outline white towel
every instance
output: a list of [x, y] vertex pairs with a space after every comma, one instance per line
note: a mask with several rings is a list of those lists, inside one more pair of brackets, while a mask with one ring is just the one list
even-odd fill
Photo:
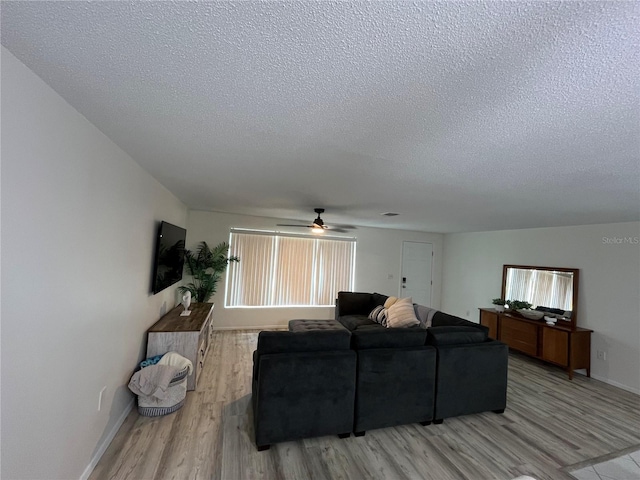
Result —
[[156, 364], [144, 368], [134, 373], [127, 387], [136, 395], [154, 397], [163, 400], [167, 398], [167, 392], [170, 382], [181, 369], [177, 366], [163, 365]]
[[166, 398], [162, 399], [159, 399], [155, 397], [147, 396], [138, 396], [138, 406], [145, 408], [165, 408], [173, 406], [184, 400], [186, 393], [187, 383], [185, 378], [184, 380], [169, 387], [166, 393]]
[[164, 355], [158, 363], [158, 365], [166, 365], [177, 366], [181, 370], [188, 366], [188, 375], [191, 375], [193, 370], [193, 365], [191, 361], [175, 352], [169, 352]]

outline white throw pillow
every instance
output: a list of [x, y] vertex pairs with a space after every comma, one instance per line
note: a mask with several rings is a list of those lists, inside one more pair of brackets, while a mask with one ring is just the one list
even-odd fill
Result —
[[389, 297], [388, 297], [384, 304], [384, 308], [387, 309], [391, 307], [398, 299], [397, 297], [391, 296]]
[[417, 325], [421, 322], [416, 317], [413, 305], [412, 297], [398, 299], [393, 305], [391, 305], [387, 311], [387, 327], [392, 328], [407, 327]]

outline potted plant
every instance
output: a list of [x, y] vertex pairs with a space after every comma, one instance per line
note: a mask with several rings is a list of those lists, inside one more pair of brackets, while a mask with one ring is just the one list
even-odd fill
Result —
[[525, 301], [510, 300], [508, 301], [507, 302], [508, 307], [513, 310], [528, 309], [532, 307], [532, 304]]
[[184, 286], [177, 287], [179, 291], [182, 295], [189, 291], [195, 302], [207, 302], [216, 291], [217, 284], [227, 267], [229, 262], [238, 262], [239, 258], [235, 256], [227, 257], [229, 246], [225, 241], [212, 248], [209, 247], [207, 243], [203, 241], [198, 246], [195, 252], [188, 250], [185, 251], [185, 268], [192, 277], [192, 282]]
[[504, 312], [504, 308], [506, 303], [507, 303], [504, 299], [498, 298], [496, 298], [492, 300], [492, 304], [496, 307], [493, 308], [499, 313]]

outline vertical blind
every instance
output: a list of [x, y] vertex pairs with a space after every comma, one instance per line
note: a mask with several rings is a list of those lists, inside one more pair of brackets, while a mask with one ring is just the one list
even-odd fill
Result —
[[227, 307], [290, 306], [314, 306], [333, 305], [338, 291], [353, 289], [355, 262], [355, 238], [335, 239], [288, 235], [277, 233], [250, 232], [231, 230], [229, 255], [239, 256], [240, 262], [229, 264], [226, 301]]

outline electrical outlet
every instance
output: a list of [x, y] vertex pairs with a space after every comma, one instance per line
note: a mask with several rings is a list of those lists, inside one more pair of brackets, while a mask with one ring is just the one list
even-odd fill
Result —
[[107, 386], [105, 386], [100, 390], [98, 400], [98, 411], [101, 411], [102, 402], [104, 393], [106, 392]]
[[388, 280], [392, 280], [394, 278], [393, 274], [388, 274]]
[[597, 354], [597, 359], [601, 360], [606, 361], [607, 357], [606, 352], [601, 350], [599, 350], [595, 353]]

